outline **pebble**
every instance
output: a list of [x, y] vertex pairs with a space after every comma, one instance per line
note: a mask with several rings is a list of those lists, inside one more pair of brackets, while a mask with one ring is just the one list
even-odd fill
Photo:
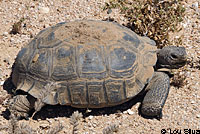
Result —
[[192, 7], [196, 9], [198, 9], [198, 2], [196, 2], [192, 4]]
[[88, 109], [87, 108], [86, 113], [89, 113], [93, 111], [89, 109]]
[[129, 115], [133, 115], [135, 113], [130, 109], [127, 110], [127, 111]]
[[46, 119], [51, 125], [53, 122], [53, 120], [48, 118]]
[[9, 66], [11, 64], [9, 59], [8, 58], [4, 58], [3, 62], [7, 63]]
[[192, 100], [191, 103], [192, 104], [194, 104], [196, 102]]
[[113, 13], [112, 12], [112, 10], [110, 9], [108, 9], [107, 14]]
[[123, 111], [123, 114], [127, 114], [128, 112], [127, 111]]
[[4, 32], [3, 35], [6, 36], [8, 35], [8, 32]]
[[97, 125], [94, 123], [91, 125], [95, 128]]
[[39, 10], [40, 12], [45, 14], [48, 13], [49, 13], [50, 9], [47, 7], [39, 6]]
[[90, 115], [88, 118], [90, 120], [94, 119], [92, 118], [94, 117]]
[[40, 123], [40, 127], [44, 129], [47, 128], [49, 128], [50, 127], [48, 122], [46, 121], [41, 121]]
[[200, 114], [197, 114], [196, 117], [199, 118], [200, 118]]
[[199, 10], [199, 14], [197, 18], [200, 19], [200, 12]]
[[1, 87], [4, 83], [4, 81], [0, 81], [0, 85]]
[[11, 38], [10, 41], [11, 43], [15, 43], [15, 39]]

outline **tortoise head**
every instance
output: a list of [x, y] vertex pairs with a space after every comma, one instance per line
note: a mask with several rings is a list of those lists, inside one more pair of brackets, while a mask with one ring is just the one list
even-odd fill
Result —
[[187, 59], [187, 55], [186, 51], [184, 47], [168, 46], [164, 47], [162, 49], [158, 50], [157, 55], [158, 59], [157, 61], [157, 65], [156, 65], [158, 68], [162, 68], [177, 69], [184, 66], [186, 63]]

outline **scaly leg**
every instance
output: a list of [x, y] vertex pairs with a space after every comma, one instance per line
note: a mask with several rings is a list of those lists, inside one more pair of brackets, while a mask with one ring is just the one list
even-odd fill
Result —
[[153, 77], [152, 79], [147, 86], [145, 90], [147, 90], [147, 92], [142, 103], [141, 111], [143, 115], [150, 116], [157, 116], [158, 118], [162, 118], [162, 109], [164, 105], [168, 95], [170, 86], [170, 80], [169, 76], [165, 73], [163, 72], [155, 72]]
[[28, 117], [28, 112], [32, 109], [34, 108], [35, 99], [31, 96], [27, 95], [17, 95], [15, 96], [11, 99], [9, 101], [9, 109], [11, 113], [12, 115], [13, 113], [16, 117], [20, 118], [18, 117]]

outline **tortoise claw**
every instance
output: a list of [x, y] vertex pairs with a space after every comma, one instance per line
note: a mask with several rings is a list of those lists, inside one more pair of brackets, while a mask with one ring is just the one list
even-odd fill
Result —
[[27, 95], [19, 95], [15, 96], [11, 99], [10, 99], [8, 103], [8, 107], [11, 113], [11, 115], [13, 115], [17, 117], [18, 118], [23, 117], [27, 118], [28, 116], [28, 112], [30, 111], [31, 107], [31, 106], [27, 98]]

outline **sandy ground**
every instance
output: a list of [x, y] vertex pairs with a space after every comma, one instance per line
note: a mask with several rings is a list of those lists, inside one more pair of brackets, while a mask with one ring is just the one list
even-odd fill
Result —
[[[184, 67], [183, 72], [187, 77], [183, 87], [179, 88], [171, 86], [170, 92], [163, 111], [163, 117], [160, 121], [156, 119], [148, 119], [141, 117], [138, 113], [138, 108], [140, 104], [139, 97], [124, 104], [116, 107], [93, 110], [86, 112], [83, 108], [78, 112], [83, 112], [83, 118], [79, 121], [78, 132], [82, 134], [101, 134], [103, 129], [108, 126], [114, 124], [118, 124], [119, 130], [115, 133], [122, 134], [160, 134], [162, 129], [165, 129], [167, 133], [180, 132], [184, 133], [184, 129], [192, 129], [193, 131], [200, 129], [200, 50], [200, 10], [198, 0], [189, 0], [185, 3], [186, 15], [182, 24], [184, 28], [183, 37], [184, 46], [187, 50], [188, 56], [192, 62], [188, 65]], [[2, 106], [3, 102], [8, 97], [8, 93], [3, 88], [3, 83], [10, 75], [12, 65], [16, 56], [20, 49], [32, 39], [40, 30], [53, 25], [59, 22], [76, 20], [79, 19], [96, 19], [101, 20], [112, 16], [118, 23], [122, 24], [126, 22], [122, 15], [119, 14], [118, 10], [113, 10], [111, 14], [107, 14], [107, 11], [102, 11], [102, 8], [106, 0], [56, 0], [47, 1], [49, 0], [0, 0], [0, 86], [0, 127], [8, 126], [9, 122], [6, 118], [6, 109]], [[77, 110], [73, 108], [65, 106], [47, 106], [35, 115], [34, 119], [24, 120], [17, 121], [28, 125], [33, 129], [40, 131], [40, 133], [44, 133], [55, 126], [59, 121], [64, 127], [60, 133], [63, 134], [71, 134], [73, 126], [70, 123], [70, 117], [73, 112]], [[25, 17], [20, 33], [14, 35], [9, 33], [11, 30], [14, 23]], [[0, 130], [0, 134], [4, 134], [8, 133], [7, 130]]]

